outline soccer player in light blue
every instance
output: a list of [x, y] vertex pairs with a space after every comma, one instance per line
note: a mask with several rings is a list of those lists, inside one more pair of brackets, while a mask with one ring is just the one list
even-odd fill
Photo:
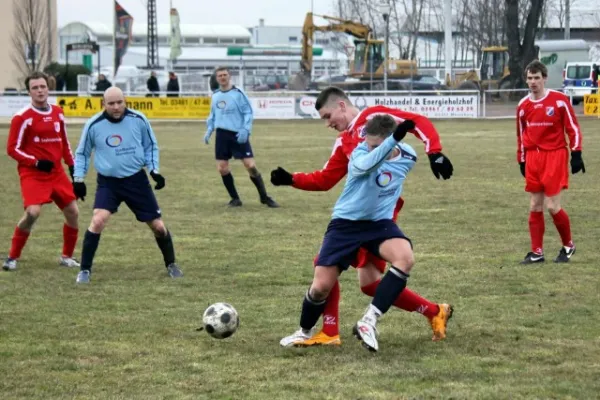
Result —
[[91, 223], [84, 236], [80, 271], [77, 277], [77, 283], [89, 283], [93, 259], [99, 244], [100, 236], [111, 215], [116, 212], [123, 201], [135, 215], [138, 221], [146, 223], [153, 232], [157, 243], [162, 253], [168, 275], [174, 278], [183, 277], [182, 273], [175, 261], [175, 253], [171, 235], [161, 217], [161, 212], [144, 167], [148, 170], [156, 184], [155, 189], [160, 191], [165, 185], [165, 179], [159, 172], [159, 150], [154, 133], [148, 120], [142, 113], [127, 108], [123, 92], [117, 87], [110, 87], [104, 94], [104, 104], [105, 110], [89, 119], [84, 127], [76, 153], [74, 176], [74, 190], [76, 197], [84, 200], [87, 190], [84, 180], [89, 168], [91, 153], [95, 150], [94, 166], [97, 172], [97, 187]]
[[217, 168], [222, 178], [224, 184], [231, 198], [229, 207], [240, 207], [242, 203], [236, 189], [229, 165], [229, 158], [240, 159], [248, 172], [251, 180], [257, 188], [261, 203], [273, 208], [280, 206], [268, 195], [261, 175], [257, 169], [249, 139], [251, 133], [253, 121], [253, 110], [249, 99], [242, 90], [232, 85], [229, 70], [225, 67], [219, 67], [216, 71], [216, 78], [219, 84], [219, 89], [214, 92], [211, 99], [211, 110], [207, 122], [207, 131], [204, 137], [204, 141], [208, 145], [214, 130], [216, 129], [215, 157], [217, 162]]
[[365, 141], [354, 150], [350, 158], [347, 178], [343, 191], [334, 208], [332, 218], [327, 228], [314, 271], [313, 282], [303, 301], [299, 331], [282, 339], [280, 345], [290, 347], [300, 339], [310, 338], [314, 333], [315, 325], [323, 311], [328, 294], [341, 273], [348, 268], [360, 247], [366, 248], [373, 254], [392, 264], [379, 284], [372, 302], [364, 315], [354, 327], [353, 332], [370, 351], [378, 351], [378, 346], [376, 325], [379, 318], [388, 311], [397, 297], [405, 288], [414, 260], [412, 244], [392, 219], [396, 203], [401, 194], [404, 180], [415, 164], [417, 159], [414, 149], [401, 141], [409, 130], [414, 128], [414, 121], [407, 120], [398, 125], [390, 115], [376, 115], [367, 124]]

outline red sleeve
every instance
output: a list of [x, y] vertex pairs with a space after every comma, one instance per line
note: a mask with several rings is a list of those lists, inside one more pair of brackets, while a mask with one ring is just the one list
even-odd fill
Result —
[[70, 143], [67, 135], [66, 128], [66, 124], [64, 118], [64, 114], [59, 113], [59, 117], [61, 126], [61, 133], [63, 144], [62, 150], [63, 152], [62, 156], [65, 163], [69, 166], [74, 166], [74, 158], [71, 149]]
[[432, 154], [442, 152], [442, 147], [439, 135], [436, 129], [430, 120], [426, 117], [422, 115], [411, 113], [401, 110], [394, 109], [389, 111], [394, 116], [402, 120], [411, 119], [415, 124], [415, 130], [408, 131], [415, 135], [420, 141], [424, 142], [426, 154]]
[[328, 191], [347, 175], [349, 160], [343, 150], [342, 143], [342, 139], [338, 138], [335, 143], [333, 152], [328, 161], [322, 169], [309, 173], [293, 173], [293, 187], [303, 190], [310, 191]]
[[29, 119], [25, 119], [20, 115], [16, 115], [12, 118], [7, 143], [7, 154], [18, 162], [19, 165], [31, 166], [35, 166], [37, 161], [34, 156], [23, 151], [22, 146], [22, 142], [27, 134], [28, 126], [31, 121]]
[[571, 151], [582, 151], [582, 138], [581, 131], [576, 115], [570, 102], [568, 98], [567, 98], [561, 102], [561, 109], [563, 110], [562, 117], [563, 126], [565, 127], [565, 130], [569, 138], [569, 146]]
[[523, 136], [525, 133], [526, 125], [524, 122], [524, 109], [523, 111], [520, 106], [517, 108], [516, 125], [517, 123], [516, 129], [517, 135], [517, 162], [520, 163], [525, 162], [525, 152], [523, 144]]

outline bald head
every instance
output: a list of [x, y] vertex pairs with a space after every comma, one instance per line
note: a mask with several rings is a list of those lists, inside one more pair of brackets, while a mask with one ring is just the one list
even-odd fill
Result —
[[125, 110], [126, 104], [124, 95], [121, 89], [117, 87], [113, 86], [105, 91], [103, 96], [104, 100], [104, 107], [106, 111], [112, 118], [116, 119], [120, 119], [123, 115]]

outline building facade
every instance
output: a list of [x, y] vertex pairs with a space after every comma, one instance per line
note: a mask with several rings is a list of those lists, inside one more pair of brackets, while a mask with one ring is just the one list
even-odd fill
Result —
[[[58, 55], [57, 36], [57, 0], [38, 0], [33, 7], [39, 7], [34, 14], [36, 25], [35, 29], [40, 29], [41, 37], [45, 38], [44, 43], [39, 43], [34, 46], [28, 46], [24, 39], [25, 35], [19, 32], [15, 21], [18, 14], [25, 15], [29, 10], [29, 2], [18, 0], [1, 0], [0, 5], [0, 26], [4, 27], [5, 34], [0, 35], [0, 54], [4, 54], [4, 62], [0, 64], [0, 90], [13, 89], [22, 89], [24, 85], [24, 79], [26, 75], [26, 68], [25, 61], [33, 49], [33, 57], [38, 60], [50, 62], [56, 60]], [[19, 46], [14, 45], [14, 37], [22, 41]], [[41, 56], [41, 51], [45, 54]]]

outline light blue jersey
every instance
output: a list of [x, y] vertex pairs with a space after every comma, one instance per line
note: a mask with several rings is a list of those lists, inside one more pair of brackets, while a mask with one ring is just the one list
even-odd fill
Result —
[[207, 130], [209, 134], [213, 132], [215, 128], [223, 129], [239, 133], [250, 135], [253, 121], [253, 110], [249, 99], [243, 90], [233, 86], [231, 90], [225, 91], [218, 90], [211, 96], [211, 110], [207, 122]]
[[[350, 220], [367, 220], [376, 221], [386, 219], [392, 219], [396, 204], [402, 192], [403, 183], [408, 173], [415, 165], [417, 158], [416, 153], [410, 145], [403, 143], [399, 143], [391, 136], [382, 141], [384, 142], [369, 153], [367, 143], [363, 142], [352, 152], [349, 163], [347, 179], [343, 191], [334, 207], [332, 218], [338, 218]], [[400, 154], [393, 158], [386, 159], [395, 148], [400, 149]]]
[[142, 113], [126, 108], [123, 118], [117, 121], [111, 118], [104, 112], [97, 114], [88, 120], [84, 127], [76, 153], [74, 179], [82, 180], [88, 172], [90, 159], [93, 150], [95, 149], [94, 166], [97, 172], [103, 176], [120, 178], [129, 177], [140, 171], [144, 166], [150, 171], [159, 172], [159, 150], [155, 135], [147, 118]]

